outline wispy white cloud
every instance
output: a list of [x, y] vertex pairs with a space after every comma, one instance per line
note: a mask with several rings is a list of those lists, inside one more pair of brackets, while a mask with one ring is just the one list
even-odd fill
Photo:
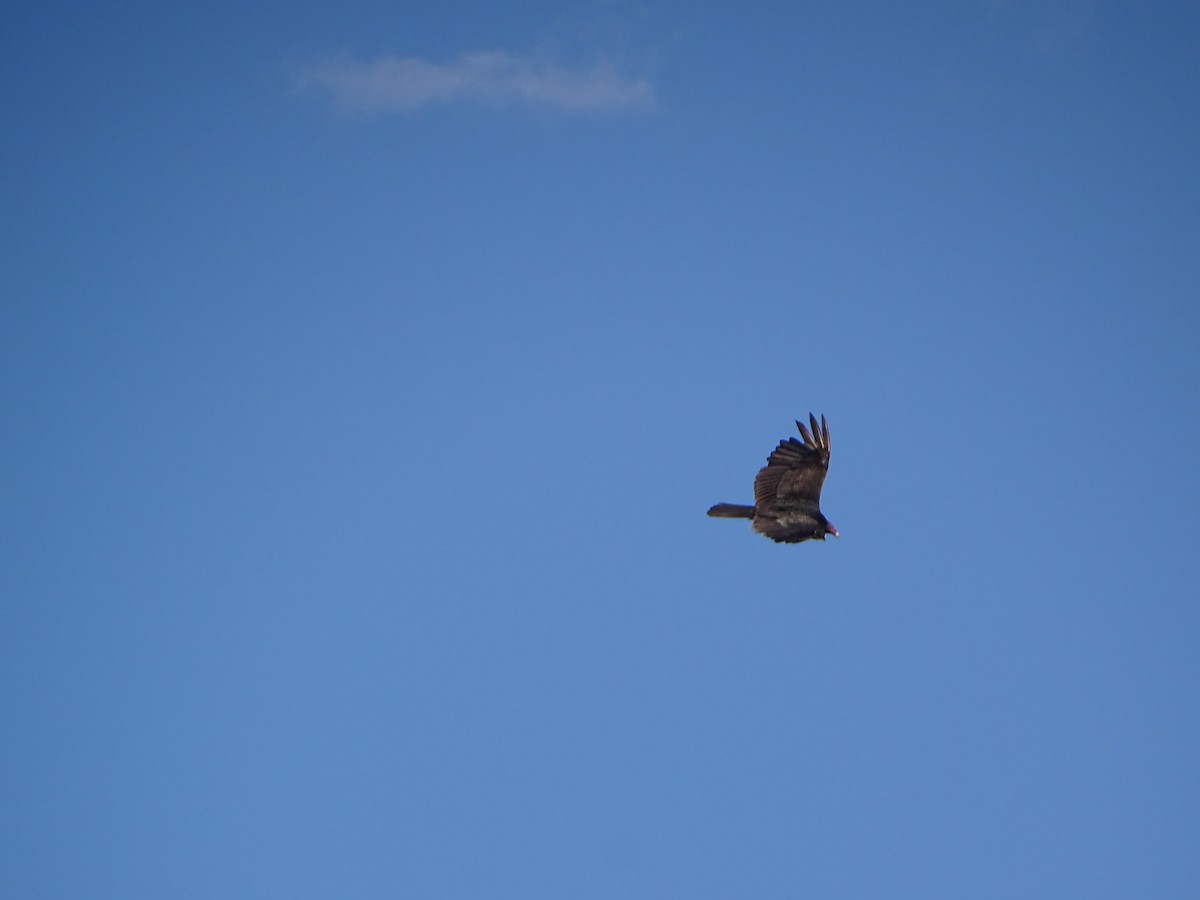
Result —
[[581, 69], [571, 69], [502, 52], [480, 52], [463, 55], [444, 64], [419, 58], [387, 56], [369, 62], [331, 61], [310, 67], [297, 77], [302, 89], [317, 89], [329, 95], [340, 110], [365, 113], [406, 112], [437, 103], [472, 102], [496, 105], [519, 103], [547, 106], [568, 111], [622, 110], [648, 107], [654, 100], [653, 86], [647, 79], [623, 77], [611, 67], [603, 64]]

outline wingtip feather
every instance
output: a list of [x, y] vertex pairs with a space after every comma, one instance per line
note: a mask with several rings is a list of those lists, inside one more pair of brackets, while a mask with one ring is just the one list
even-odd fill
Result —
[[802, 437], [806, 446], [816, 449], [817, 443], [804, 424], [798, 420], [795, 421], [800, 434]]

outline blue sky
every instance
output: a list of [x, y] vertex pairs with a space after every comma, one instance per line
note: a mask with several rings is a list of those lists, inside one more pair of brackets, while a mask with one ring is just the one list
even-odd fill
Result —
[[[65, 4], [11, 2], [3, 14], [3, 305], [0, 309], [0, 598], [0, 894], [25, 897], [1192, 897], [1200, 880], [1200, 613], [1197, 596], [1200, 286], [1200, 16], [1190, 4], [1011, 0], [909, 4], [521, 3]], [[834, 453], [822, 503], [841, 540], [782, 547], [703, 512], [713, 501], [747, 502], [756, 468], [808, 410], [828, 415]]]

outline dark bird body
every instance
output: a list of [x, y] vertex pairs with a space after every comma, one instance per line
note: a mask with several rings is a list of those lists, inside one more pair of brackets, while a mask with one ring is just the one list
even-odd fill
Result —
[[823, 415], [819, 424], [810, 412], [811, 433], [800, 421], [796, 423], [803, 441], [791, 437], [781, 441], [754, 480], [754, 506], [720, 503], [708, 509], [708, 516], [751, 519], [752, 530], [779, 542], [796, 543], [811, 539], [824, 540], [826, 535], [839, 536], [838, 532], [819, 509], [820, 494], [829, 464], [830, 445], [828, 428]]

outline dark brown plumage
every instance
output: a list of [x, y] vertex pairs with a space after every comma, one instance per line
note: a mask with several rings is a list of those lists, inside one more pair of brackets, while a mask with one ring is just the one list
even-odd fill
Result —
[[820, 422], [810, 413], [811, 434], [802, 422], [795, 422], [804, 441], [793, 438], [783, 439], [768, 458], [766, 466], [759, 470], [754, 483], [754, 506], [718, 503], [708, 510], [708, 516], [752, 519], [752, 529], [778, 542], [796, 543], [811, 539], [824, 540], [827, 534], [838, 538], [839, 533], [821, 512], [819, 506], [820, 494], [829, 464], [830, 450], [829, 431], [823, 415]]

